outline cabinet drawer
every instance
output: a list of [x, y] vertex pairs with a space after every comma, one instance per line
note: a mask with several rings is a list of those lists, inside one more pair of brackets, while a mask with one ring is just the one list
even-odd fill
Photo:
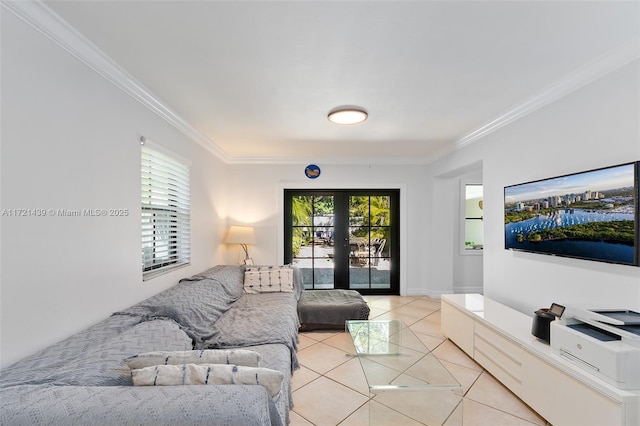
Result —
[[522, 393], [519, 397], [544, 418], [551, 422], [553, 414], [552, 410], [552, 406], [557, 398], [558, 376], [566, 374], [534, 355], [525, 351], [522, 359], [523, 363], [522, 376]]
[[522, 388], [522, 376], [523, 364], [522, 360], [524, 351], [520, 347], [509, 340], [480, 324], [476, 324], [475, 329], [475, 344], [474, 348], [475, 360], [479, 363], [513, 392], [520, 396]]
[[441, 311], [441, 329], [445, 336], [446, 336], [470, 356], [473, 357], [474, 335], [474, 319], [442, 300]]
[[548, 420], [555, 424], [582, 426], [596, 426], [625, 424], [624, 407], [620, 402], [613, 400], [566, 374], [560, 373], [557, 379], [557, 392], [552, 407], [552, 412]]

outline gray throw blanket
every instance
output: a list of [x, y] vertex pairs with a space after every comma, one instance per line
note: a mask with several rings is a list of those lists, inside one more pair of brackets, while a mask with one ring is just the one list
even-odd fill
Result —
[[231, 308], [232, 304], [242, 296], [244, 272], [244, 268], [240, 266], [219, 265], [193, 277], [181, 280], [179, 284], [125, 310], [113, 314], [116, 315], [128, 315], [140, 317], [143, 321], [158, 318], [168, 318], [176, 321], [197, 345], [203, 341], [214, 338], [216, 332], [213, 325], [221, 316]]
[[302, 283], [299, 273], [294, 274], [296, 289], [293, 293], [275, 293], [243, 294], [244, 267], [235, 265], [219, 265], [202, 273], [180, 281], [178, 285], [114, 315], [128, 315], [141, 317], [143, 321], [158, 318], [169, 318], [177, 322], [193, 341], [194, 349], [242, 347], [265, 344], [279, 343], [284, 344], [291, 350], [292, 371], [298, 368], [296, 353], [297, 349], [299, 323], [297, 309], [297, 299], [301, 291]]
[[311, 325], [332, 325], [344, 327], [345, 319], [359, 319], [364, 320], [368, 319], [370, 309], [357, 291], [351, 290], [336, 290], [307, 290], [303, 292], [298, 305], [298, 311], [301, 323]]
[[295, 293], [261, 293], [259, 294], [246, 294], [233, 304], [233, 308], [220, 317], [213, 326], [214, 333], [196, 343], [196, 349], [213, 348], [243, 347], [263, 344], [280, 343], [286, 345], [291, 351], [292, 371], [299, 368], [296, 354], [297, 348], [299, 323]]

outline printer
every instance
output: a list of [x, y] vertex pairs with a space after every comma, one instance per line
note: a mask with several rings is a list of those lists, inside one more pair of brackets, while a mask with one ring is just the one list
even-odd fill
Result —
[[610, 384], [622, 389], [640, 389], [640, 313], [631, 310], [619, 309], [589, 309], [567, 306], [560, 320], [552, 321], [550, 329], [550, 344], [553, 352], [561, 356]]

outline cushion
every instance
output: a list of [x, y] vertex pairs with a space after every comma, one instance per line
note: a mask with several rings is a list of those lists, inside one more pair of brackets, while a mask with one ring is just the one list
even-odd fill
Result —
[[293, 277], [293, 268], [289, 265], [283, 266], [273, 266], [247, 267], [245, 271], [244, 284], [244, 293], [282, 292], [294, 292]]
[[199, 350], [177, 351], [159, 351], [143, 353], [124, 359], [131, 370], [157, 365], [206, 364], [226, 364], [256, 367], [260, 366], [261, 355], [254, 351], [243, 349], [231, 349], [227, 350]]
[[132, 370], [132, 378], [135, 386], [162, 386], [185, 385], [221, 385], [228, 384], [251, 385], [261, 385], [266, 389], [271, 397], [275, 397], [280, 391], [284, 377], [283, 373], [272, 369], [219, 364], [185, 364], [183, 365], [158, 365]]
[[368, 320], [370, 309], [366, 302], [358, 292], [354, 290], [346, 290], [334, 289], [332, 290], [305, 290], [300, 297], [297, 308], [301, 325], [300, 330], [305, 331], [320, 329], [344, 329], [346, 320]]

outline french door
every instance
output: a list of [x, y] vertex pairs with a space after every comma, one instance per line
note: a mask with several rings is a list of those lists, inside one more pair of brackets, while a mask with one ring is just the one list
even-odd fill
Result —
[[285, 262], [294, 264], [301, 269], [306, 289], [354, 289], [363, 294], [399, 294], [399, 190], [348, 190], [344, 189], [330, 190], [284, 189], [285, 233]]

